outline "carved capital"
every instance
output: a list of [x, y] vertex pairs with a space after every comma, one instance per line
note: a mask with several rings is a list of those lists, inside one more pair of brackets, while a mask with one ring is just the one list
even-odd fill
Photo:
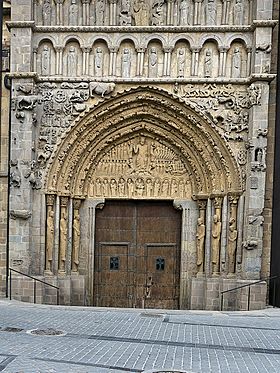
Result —
[[194, 47], [190, 48], [191, 52], [194, 53], [199, 53], [200, 52], [202, 48], [200, 47]]
[[226, 52], [230, 49], [227, 47], [223, 46], [219, 48], [219, 52], [222, 53], [228, 53]]
[[81, 48], [84, 53], [90, 53], [92, 49], [91, 47], [83, 47]]
[[173, 47], [167, 47], [163, 48], [164, 53], [171, 53], [173, 51]]
[[33, 49], [33, 53], [38, 53], [38, 47], [34, 47]]
[[46, 202], [47, 206], [53, 206], [55, 201], [56, 196], [53, 194], [50, 194], [46, 195]]
[[207, 200], [198, 200], [197, 203], [199, 210], [205, 210], [207, 205]]
[[64, 196], [61, 196], [60, 199], [60, 206], [63, 207], [67, 207], [68, 203], [68, 197]]
[[56, 48], [55, 46], [55, 51], [58, 53], [63, 52], [64, 48], [63, 46], [57, 46]]
[[213, 204], [216, 209], [220, 209], [222, 207], [222, 203], [223, 199], [221, 196], [217, 196], [213, 198]]
[[73, 206], [75, 210], [79, 210], [79, 209], [81, 205], [81, 201], [82, 203], [81, 199], [75, 199], [77, 198], [73, 199]]
[[109, 49], [110, 53], [117, 53], [118, 51], [118, 47], [117, 47], [113, 46], [115, 47], [110, 47]]

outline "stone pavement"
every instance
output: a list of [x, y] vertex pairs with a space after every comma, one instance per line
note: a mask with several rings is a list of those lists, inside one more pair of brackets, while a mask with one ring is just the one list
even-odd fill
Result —
[[1, 299], [0, 304], [0, 371], [7, 373], [103, 373], [142, 372], [154, 370], [162, 370], [198, 373], [218, 372], [227, 373], [248, 373], [280, 372], [280, 310], [271, 308], [260, 311], [238, 312], [187, 311], [94, 308], [36, 305]]

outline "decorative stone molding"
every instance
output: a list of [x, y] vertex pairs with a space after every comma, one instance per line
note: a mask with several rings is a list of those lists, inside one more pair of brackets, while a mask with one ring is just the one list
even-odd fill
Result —
[[28, 220], [32, 216], [32, 212], [29, 210], [11, 210], [10, 213], [11, 218], [13, 219], [17, 219]]

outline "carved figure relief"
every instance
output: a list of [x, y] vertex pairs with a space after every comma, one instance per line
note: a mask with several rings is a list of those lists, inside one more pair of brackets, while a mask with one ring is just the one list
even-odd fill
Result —
[[104, 0], [97, 0], [96, 3], [95, 16], [96, 22], [94, 23], [98, 26], [100, 26], [104, 25], [104, 20], [105, 8], [105, 4]]
[[79, 210], [77, 209], [74, 210], [73, 229], [73, 237], [72, 256], [72, 270], [75, 272], [79, 271], [78, 270], [79, 262], [79, 258], [80, 238], [80, 221]]
[[121, 26], [131, 25], [132, 21], [131, 9], [131, 5], [130, 0], [122, 0], [121, 3], [119, 17]]
[[51, 57], [50, 53], [50, 49], [46, 44], [45, 46], [44, 44], [43, 49], [41, 56], [41, 73], [43, 76], [47, 76], [50, 75]]
[[94, 63], [94, 70], [95, 76], [100, 77], [103, 75], [103, 61], [104, 57], [103, 55], [103, 51], [101, 47], [97, 47], [95, 50]]
[[42, 15], [43, 25], [51, 25], [51, 17], [52, 13], [51, 4], [51, 0], [43, 0], [42, 11]]
[[234, 50], [232, 58], [232, 77], [235, 78], [240, 78], [241, 76], [241, 63], [242, 63], [241, 59], [241, 55], [239, 47], [235, 47]]
[[164, 1], [162, 0], [155, 0], [153, 4], [152, 11], [152, 25], [154, 26], [158, 26], [163, 25], [165, 22], [164, 16], [165, 18], [164, 9]]
[[60, 222], [60, 227], [59, 246], [59, 270], [63, 272], [65, 272], [66, 253], [67, 251], [67, 224], [66, 209], [62, 207]]
[[130, 77], [131, 63], [131, 53], [129, 49], [128, 48], [124, 48], [122, 56], [122, 76], [126, 78], [128, 78]]
[[184, 77], [185, 73], [185, 50], [183, 48], [179, 48], [177, 54], [177, 76], [180, 77]]
[[156, 47], [152, 47], [150, 48], [149, 57], [149, 77], [157, 77], [158, 75], [158, 53]]
[[181, 26], [190, 25], [191, 23], [191, 6], [189, 2], [189, 0], [183, 0], [180, 2], [179, 11], [180, 11], [179, 24]]
[[216, 25], [216, 19], [217, 11], [216, 0], [207, 0], [206, 6], [206, 10], [205, 14], [206, 18], [206, 24], [209, 25]]
[[206, 77], [210, 77], [212, 76], [213, 64], [212, 52], [208, 47], [205, 52], [204, 65], [204, 76]]
[[149, 6], [146, 0], [135, 0], [133, 6], [133, 16], [135, 23], [136, 26], [148, 26], [149, 24], [149, 20], [150, 16], [149, 11]]
[[18, 161], [13, 162], [12, 160], [11, 164], [11, 168], [10, 179], [10, 185], [15, 187], [19, 188], [21, 184], [21, 173], [18, 166]]
[[48, 271], [52, 271], [53, 252], [54, 242], [54, 211], [52, 210], [52, 206], [48, 206], [47, 225], [46, 244], [46, 270]]
[[212, 228], [212, 254], [211, 258], [212, 264], [212, 270], [214, 274], [219, 272], [220, 247], [221, 229], [221, 222], [219, 217], [216, 213], [213, 217]]
[[198, 272], [203, 272], [204, 268], [203, 269], [204, 263], [204, 245], [206, 229], [203, 218], [201, 217], [199, 217], [197, 221], [197, 229], [196, 238], [197, 256], [197, 260]]
[[68, 76], [76, 76], [77, 74], [77, 61], [78, 59], [76, 49], [74, 46], [70, 46], [67, 57], [67, 72]]
[[233, 218], [232, 217], [229, 221], [229, 226], [228, 245], [228, 270], [229, 274], [233, 274], [235, 271], [236, 252], [236, 248], [237, 240], [238, 233], [236, 229], [236, 220]]
[[235, 2], [233, 10], [233, 16], [234, 24], [237, 25], [242, 25], [244, 22], [244, 7], [243, 0], [235, 0]]
[[78, 24], [79, 17], [78, 16], [78, 9], [77, 0], [71, 0], [71, 3], [69, 7], [69, 25], [72, 26], [77, 26]]
[[95, 172], [95, 178], [91, 186], [90, 195], [96, 197], [146, 197], [158, 197], [163, 196], [167, 198], [191, 198], [191, 187], [189, 178], [185, 167], [179, 157], [171, 149], [155, 140], [144, 136], [140, 136], [127, 141], [112, 148], [98, 163]]

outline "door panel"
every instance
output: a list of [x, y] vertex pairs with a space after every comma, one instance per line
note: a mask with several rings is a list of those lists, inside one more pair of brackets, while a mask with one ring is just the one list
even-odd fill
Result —
[[175, 210], [170, 202], [132, 201], [108, 201], [102, 210], [97, 211], [96, 218], [96, 230], [94, 302], [96, 306], [129, 307], [164, 308], [178, 308], [179, 280], [181, 213]]

